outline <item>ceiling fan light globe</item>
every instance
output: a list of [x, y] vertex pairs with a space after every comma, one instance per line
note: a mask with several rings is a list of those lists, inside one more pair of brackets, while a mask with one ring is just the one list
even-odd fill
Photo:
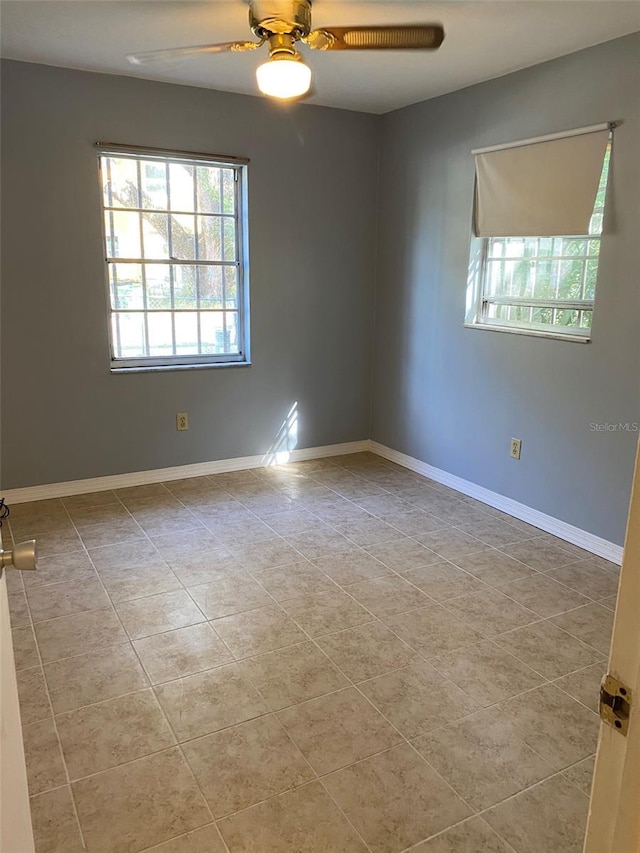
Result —
[[283, 100], [299, 97], [307, 93], [310, 89], [312, 76], [310, 68], [300, 59], [288, 58], [282, 58], [274, 56], [258, 67], [256, 73], [258, 87], [263, 94]]

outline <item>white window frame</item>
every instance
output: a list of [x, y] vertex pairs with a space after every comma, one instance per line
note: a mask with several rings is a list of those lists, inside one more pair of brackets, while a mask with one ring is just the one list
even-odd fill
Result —
[[[97, 143], [100, 193], [102, 212], [102, 225], [111, 367], [111, 372], [122, 373], [250, 365], [250, 325], [248, 235], [248, 208], [247, 187], [248, 159], [107, 143]], [[216, 166], [227, 169], [233, 169], [235, 190], [235, 212], [236, 258], [235, 265], [238, 277], [238, 353], [199, 354], [160, 356], [118, 357], [114, 346], [112, 317], [114, 310], [112, 305], [109, 269], [110, 264], [128, 262], [142, 264], [229, 266], [229, 262], [183, 259], [123, 258], [110, 255], [107, 250], [107, 237], [104, 214], [113, 208], [104, 203], [102, 168], [102, 160], [104, 156], [124, 157], [137, 161], [155, 161], [168, 165], [174, 163], [180, 164]], [[118, 207], [113, 209], [142, 213], [142, 209]], [[166, 210], [166, 214], [180, 214], [180, 211]], [[144, 308], [137, 311], [148, 313], [148, 309]]]
[[[581, 328], [549, 324], [531, 324], [512, 322], [508, 320], [488, 317], [489, 306], [501, 304], [537, 308], [548, 308], [552, 310], [584, 310], [592, 312], [592, 325], [596, 298], [584, 300], [543, 299], [495, 296], [487, 295], [488, 267], [488, 251], [491, 237], [476, 237], [472, 235], [471, 240], [468, 273], [466, 310], [464, 326], [468, 328], [487, 329], [492, 331], [541, 337], [584, 343], [590, 343], [592, 336], [592, 326]], [[594, 256], [588, 254], [588, 244], [596, 241], [600, 244], [598, 254], [598, 269], [596, 275], [596, 293], [600, 269], [600, 248], [602, 244], [603, 229], [600, 233], [585, 235], [553, 235], [556, 239], [585, 241], [587, 248], [586, 254], [567, 257], [567, 260], [581, 260], [585, 263]], [[565, 258], [549, 256], [549, 260], [560, 262]], [[607, 153], [611, 152], [611, 138], [607, 148]], [[602, 209], [603, 219], [606, 205]]]

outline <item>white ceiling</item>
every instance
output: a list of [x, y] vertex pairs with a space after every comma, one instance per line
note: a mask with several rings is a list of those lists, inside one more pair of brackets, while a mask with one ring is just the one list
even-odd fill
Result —
[[[640, 2], [634, 0], [452, 0], [437, 2], [393, 0], [314, 0], [313, 27], [366, 24], [442, 22], [446, 33], [444, 45], [437, 52], [320, 53], [301, 48], [314, 72], [314, 91], [309, 103], [381, 113], [494, 78], [640, 29]], [[255, 70], [262, 58], [259, 53], [211, 55], [135, 68], [124, 59], [128, 53], [176, 46], [252, 38], [247, 21], [248, 8], [245, 0], [161, 0], [2, 0], [0, 5], [2, 57], [256, 95]]]

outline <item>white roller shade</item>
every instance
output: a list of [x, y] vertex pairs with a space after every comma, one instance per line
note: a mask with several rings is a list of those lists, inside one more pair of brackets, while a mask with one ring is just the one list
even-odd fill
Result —
[[526, 144], [517, 144], [497, 150], [476, 151], [476, 192], [474, 216], [474, 228], [477, 237], [587, 235], [594, 206], [610, 131], [606, 129]]

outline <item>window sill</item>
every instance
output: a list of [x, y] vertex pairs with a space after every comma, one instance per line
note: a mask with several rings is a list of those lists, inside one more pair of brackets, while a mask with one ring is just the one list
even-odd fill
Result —
[[251, 367], [252, 361], [238, 361], [236, 362], [225, 362], [194, 364], [165, 365], [127, 367], [116, 367], [112, 366], [109, 371], [113, 374], [129, 374], [150, 373], [176, 371], [212, 369]]
[[464, 322], [464, 327], [470, 329], [481, 330], [519, 335], [531, 336], [584, 344], [591, 343], [591, 336], [576, 335], [565, 333], [555, 333], [551, 331], [546, 331], [489, 324], [468, 322]]

